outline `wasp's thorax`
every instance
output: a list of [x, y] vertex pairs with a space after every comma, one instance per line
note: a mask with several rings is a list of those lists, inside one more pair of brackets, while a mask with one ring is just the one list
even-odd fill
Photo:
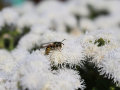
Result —
[[61, 46], [64, 45], [63, 43], [59, 42], [54, 42], [50, 44], [46, 47], [45, 54], [47, 55], [51, 52], [49, 51], [55, 50], [59, 50], [63, 47]]

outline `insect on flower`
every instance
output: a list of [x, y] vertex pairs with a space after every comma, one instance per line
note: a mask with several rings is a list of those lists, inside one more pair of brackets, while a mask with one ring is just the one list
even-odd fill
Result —
[[60, 42], [55, 41], [57, 42], [51, 42], [42, 44], [40, 48], [46, 48], [45, 51], [45, 55], [49, 55], [50, 51], [55, 50], [59, 50], [63, 47], [61, 46], [64, 45], [62, 42], [67, 39], [64, 39]]

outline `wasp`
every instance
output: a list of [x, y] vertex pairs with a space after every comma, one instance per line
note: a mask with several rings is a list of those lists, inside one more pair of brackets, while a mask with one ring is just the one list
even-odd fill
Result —
[[40, 48], [45, 48], [45, 55], [49, 55], [50, 51], [55, 50], [60, 50], [64, 44], [63, 45], [63, 41], [66, 39], [64, 39], [60, 42], [55, 41], [57, 42], [51, 42], [42, 44]]

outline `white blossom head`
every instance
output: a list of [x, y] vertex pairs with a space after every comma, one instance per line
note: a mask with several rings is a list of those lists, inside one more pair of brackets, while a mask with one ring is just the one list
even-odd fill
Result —
[[[80, 88], [82, 90], [84, 90], [85, 87], [84, 82], [81, 78], [76, 71], [68, 69], [62, 69], [64, 70], [59, 70], [55, 75], [56, 77], [52, 79], [56, 79], [54, 80], [53, 80], [51, 84], [53, 88], [54, 87], [55, 88], [50, 90], [55, 90], [53, 89], [58, 90], [62, 90], [60, 89], [65, 90], [74, 90]], [[46, 90], [48, 89], [44, 89], [42, 90]]]
[[37, 34], [42, 36], [43, 34], [48, 33], [50, 29], [48, 29], [50, 28], [45, 25], [37, 24], [35, 26], [34, 24], [31, 28], [31, 33]]
[[[27, 13], [23, 15], [18, 19], [17, 24], [18, 28], [22, 29], [26, 27], [30, 28], [32, 25], [37, 24], [38, 24], [38, 22], [39, 16], [35, 13], [30, 13], [32, 12], [28, 13]], [[32, 20], [31, 18], [32, 16]]]
[[33, 53], [26, 56], [26, 58], [25, 58], [21, 61], [18, 63], [18, 72], [16, 72], [18, 75], [18, 79], [17, 79], [20, 84], [20, 85], [23, 89], [27, 89], [36, 90], [41, 89], [44, 85], [44, 83], [48, 80], [48, 76], [52, 74], [49, 69], [50, 69], [50, 64], [48, 60], [42, 55], [41, 55], [39, 51], [35, 51], [37, 52], [33, 52]]
[[17, 48], [13, 50], [12, 50], [11, 54], [14, 58], [15, 61], [18, 62], [27, 56], [29, 53], [26, 49], [21, 48]]
[[21, 38], [21, 40], [19, 42], [17, 47], [20, 48], [22, 47], [23, 48], [27, 50], [29, 50], [34, 47], [35, 44], [39, 43], [40, 39], [39, 35], [33, 34], [34, 33], [29, 33], [27, 34]]
[[16, 24], [16, 20], [17, 21], [19, 16], [17, 12], [12, 8], [8, 7], [10, 8], [4, 8], [1, 13], [2, 13], [5, 23], [9, 25], [14, 24]]
[[48, 56], [48, 58], [50, 61], [56, 65], [59, 64], [68, 64], [73, 65], [77, 64], [78, 65], [82, 65], [83, 55], [82, 51], [83, 53], [83, 49], [81, 45], [79, 44], [74, 40], [69, 39], [71, 40], [66, 40], [62, 43], [64, 44], [61, 49], [51, 51]]
[[5, 76], [7, 78], [12, 75], [13, 75], [13, 74], [15, 71], [16, 66], [16, 62], [15, 62], [13, 57], [10, 52], [7, 51], [3, 49], [1, 49], [0, 52], [0, 57], [1, 55], [0, 60], [0, 74], [1, 76]]
[[109, 51], [113, 50], [119, 47], [119, 45], [118, 41], [115, 37], [113, 33], [112, 35], [112, 32], [108, 32], [108, 30], [97, 30], [99, 31], [94, 31], [90, 33], [85, 34], [87, 35], [81, 36], [82, 37], [78, 38], [78, 42], [80, 42], [83, 48], [83, 52], [85, 56], [85, 57], [90, 58], [92, 58], [93, 62], [96, 61], [94, 62], [98, 62], [103, 59], [105, 54]]
[[79, 25], [80, 30], [84, 31], [82, 32], [88, 32], [86, 31], [90, 32], [97, 29], [96, 24], [94, 23], [95, 22], [87, 18], [82, 18], [79, 23], [80, 27]]
[[67, 7], [70, 12], [75, 15], [82, 16], [88, 16], [89, 14], [90, 13], [88, 8], [87, 7], [87, 1], [81, 0], [76, 0], [72, 1], [68, 1], [67, 3]]
[[114, 83], [116, 83], [116, 85], [120, 86], [120, 75], [119, 77], [120, 73], [120, 70], [119, 72], [120, 64], [119, 66], [120, 62], [120, 48], [118, 48], [116, 49], [111, 51], [105, 54], [104, 58], [99, 62], [100, 63], [95, 65], [99, 68], [99, 71], [102, 76], [103, 75], [109, 79], [113, 79]]

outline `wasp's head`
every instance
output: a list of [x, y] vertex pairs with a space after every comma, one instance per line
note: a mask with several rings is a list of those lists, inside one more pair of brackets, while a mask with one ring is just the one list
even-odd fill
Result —
[[62, 45], [62, 43], [60, 42], [54, 42], [55, 47], [61, 47]]

